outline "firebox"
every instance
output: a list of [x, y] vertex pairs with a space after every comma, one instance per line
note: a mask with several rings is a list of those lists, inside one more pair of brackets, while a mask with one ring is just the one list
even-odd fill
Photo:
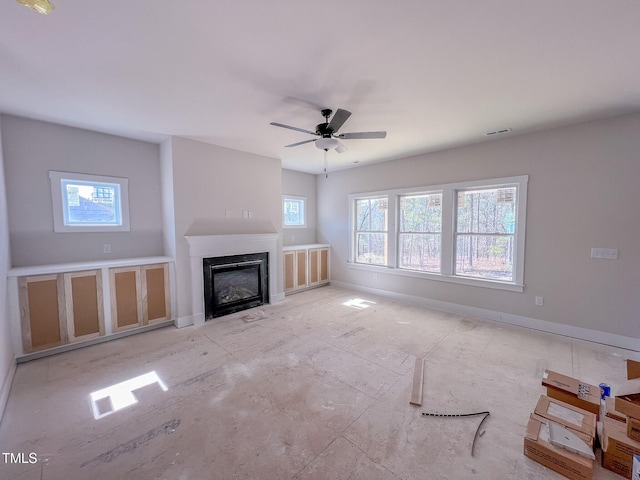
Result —
[[207, 258], [203, 258], [204, 290], [205, 316], [206, 320], [250, 308], [269, 303], [268, 260], [268, 252]]

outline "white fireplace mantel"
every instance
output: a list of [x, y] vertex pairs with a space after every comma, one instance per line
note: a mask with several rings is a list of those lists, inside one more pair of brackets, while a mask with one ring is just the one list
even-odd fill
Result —
[[283, 295], [278, 294], [277, 242], [280, 234], [274, 233], [261, 233], [255, 234], [207, 235], [185, 236], [189, 248], [191, 278], [193, 325], [203, 325], [205, 321], [204, 308], [203, 263], [203, 258], [268, 252], [269, 269], [269, 302], [273, 303], [282, 300]]

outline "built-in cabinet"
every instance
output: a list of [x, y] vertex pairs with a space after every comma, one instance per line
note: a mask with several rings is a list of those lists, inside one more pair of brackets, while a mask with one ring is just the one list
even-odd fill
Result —
[[64, 344], [93, 338], [104, 334], [104, 325], [101, 278], [99, 270], [19, 277], [19, 291], [23, 346], [26, 353], [50, 348]]
[[307, 287], [308, 283], [307, 278], [307, 250], [295, 250], [291, 251], [283, 251], [284, 263], [284, 276], [285, 282], [284, 289], [285, 293], [301, 289]]
[[318, 248], [313, 248], [308, 250], [309, 280], [309, 286], [323, 285], [329, 282], [329, 247], [320, 247]]
[[311, 245], [289, 246], [283, 248], [284, 268], [284, 290], [285, 294], [303, 290], [307, 288], [328, 284], [330, 280], [329, 268], [330, 264], [330, 248], [328, 245], [316, 244]]
[[[98, 269], [80, 270], [77, 265], [69, 265], [69, 271], [59, 271], [65, 269], [65, 265], [48, 267], [29, 267], [12, 269], [13, 278], [17, 285], [17, 295], [23, 351], [27, 354], [65, 345], [87, 341], [135, 328], [171, 321], [169, 262], [138, 265], [115, 266], [103, 265]], [[59, 270], [52, 273], [18, 275], [22, 273], [37, 273], [48, 270]], [[105, 317], [111, 321], [105, 322]]]
[[170, 300], [168, 276], [168, 264], [158, 264], [154, 265], [133, 266], [109, 269], [110, 281], [112, 327], [115, 332], [168, 320], [170, 316]]

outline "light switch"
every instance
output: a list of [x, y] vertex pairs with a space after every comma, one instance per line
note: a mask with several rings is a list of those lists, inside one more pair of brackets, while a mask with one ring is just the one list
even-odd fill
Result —
[[618, 259], [618, 249], [606, 248], [591, 248], [591, 258], [614, 259]]

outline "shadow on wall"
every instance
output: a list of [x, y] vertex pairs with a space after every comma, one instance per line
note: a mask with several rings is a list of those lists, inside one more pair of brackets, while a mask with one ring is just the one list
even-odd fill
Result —
[[205, 235], [244, 234], [265, 233], [280, 233], [276, 227], [270, 222], [266, 220], [255, 220], [251, 218], [247, 219], [231, 219], [196, 219], [188, 229], [184, 236]]

